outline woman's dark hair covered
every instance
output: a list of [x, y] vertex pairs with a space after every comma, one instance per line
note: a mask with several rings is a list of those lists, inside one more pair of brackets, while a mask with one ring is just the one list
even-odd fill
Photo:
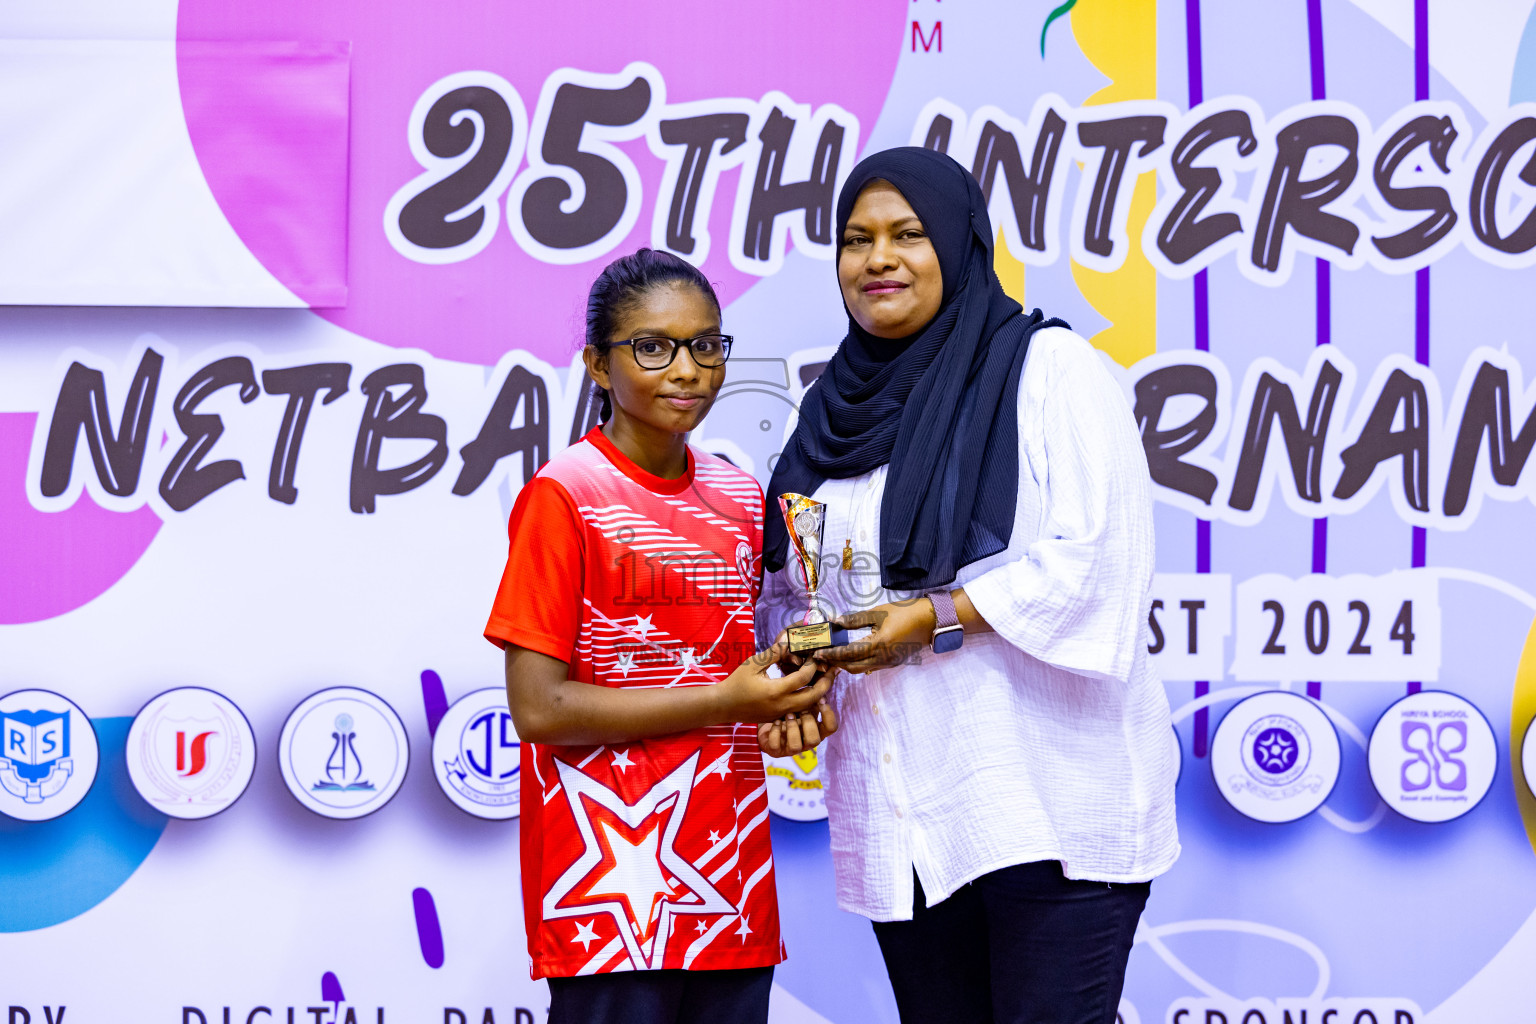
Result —
[[[647, 248], [643, 248], [609, 263], [592, 284], [587, 300], [585, 322], [585, 344], [604, 354], [609, 352], [618, 321], [633, 307], [641, 295], [655, 288], [673, 285], [689, 285], [697, 288], [720, 310], [719, 300], [712, 285], [698, 268], [669, 252]], [[594, 384], [594, 394], [602, 394], [601, 420], [606, 421], [613, 415], [608, 393]]]
[[[1003, 290], [992, 266], [993, 236], [985, 198], [973, 175], [947, 155], [917, 147], [901, 147], [873, 154], [855, 166], [838, 199], [836, 240], [841, 254], [845, 229], [859, 194], [879, 180], [897, 189], [923, 224], [942, 273], [942, 302], [933, 320], [911, 337], [892, 341], [871, 336], [850, 315], [848, 332], [821, 377], [802, 399], [798, 427], [774, 469], [768, 499], [782, 492], [812, 494], [823, 480], [856, 477], [886, 463], [890, 468], [880, 509], [881, 585], [894, 590], [927, 590], [953, 581], [958, 568], [1006, 548], [1013, 527], [1018, 469], [1017, 426], [1018, 381], [1031, 334], [1042, 327], [1067, 326], [1036, 311], [1028, 315]], [[765, 521], [764, 566], [772, 572], [783, 566], [788, 532], [776, 516]]]

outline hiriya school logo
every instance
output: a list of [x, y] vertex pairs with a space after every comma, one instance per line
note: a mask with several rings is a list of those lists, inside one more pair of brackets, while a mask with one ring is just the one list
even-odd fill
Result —
[[367, 816], [389, 802], [403, 782], [410, 757], [406, 732], [400, 717], [388, 703], [364, 689], [339, 687], [316, 692], [295, 708], [284, 725], [279, 742], [279, 764], [285, 783], [301, 804], [320, 815], [341, 820]]
[[1406, 817], [1421, 822], [1443, 822], [1459, 818], [1478, 804], [1490, 789], [1497, 770], [1497, 741], [1490, 724], [1473, 704], [1454, 694], [1442, 691], [1423, 691], [1404, 697], [1388, 708], [1377, 722], [1370, 739], [1368, 754], [1371, 779], [1384, 804]]
[[443, 716], [434, 735], [432, 747], [433, 771], [446, 796], [457, 806], [476, 817], [503, 821], [519, 814], [520, 774], [520, 746], [507, 704], [506, 689], [497, 686], [474, 691], [455, 702]]
[[775, 758], [764, 755], [768, 805], [771, 812], [788, 819], [798, 821], [817, 821], [827, 818], [820, 759], [816, 748], [789, 757]]
[[137, 714], [129, 731], [126, 746], [128, 774], [136, 790], [152, 807], [173, 818], [201, 819], [218, 813], [233, 804], [247, 789], [256, 765], [256, 745], [252, 727], [237, 706], [223, 695], [201, 687], [185, 687], [167, 691], [150, 700]]
[[1272, 691], [1255, 695], [1238, 703], [1222, 720], [1213, 739], [1210, 758], [1213, 775], [1220, 792], [1237, 811], [1256, 820], [1275, 823], [1295, 821], [1320, 807], [1331, 793], [1339, 777], [1341, 751], [1337, 733], [1324, 712], [1310, 699], [1284, 691]]
[[0, 814], [26, 821], [42, 821], [58, 817], [75, 807], [91, 789], [98, 770], [99, 747], [92, 723], [79, 707], [63, 696], [46, 690], [21, 690], [0, 698]]

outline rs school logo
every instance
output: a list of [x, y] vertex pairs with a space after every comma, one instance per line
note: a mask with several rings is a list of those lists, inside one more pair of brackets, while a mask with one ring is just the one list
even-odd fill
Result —
[[242, 712], [227, 697], [205, 688], [187, 687], [164, 692], [146, 703], [135, 718], [127, 738], [127, 761], [129, 776], [136, 790], [150, 805], [169, 816], [184, 819], [207, 818], [229, 807], [246, 791], [256, 765], [256, 747], [253, 730]]
[[504, 687], [491, 687], [474, 691], [455, 702], [445, 713], [434, 734], [432, 746], [434, 773], [446, 796], [463, 811], [480, 818], [503, 821], [519, 815], [520, 777], [520, 744], [513, 725]]
[[1311, 700], [1287, 691], [1267, 691], [1240, 701], [1221, 721], [1211, 747], [1211, 768], [1219, 791], [1237, 811], [1255, 820], [1276, 823], [1294, 821], [1311, 813], [1325, 802], [1338, 780], [1341, 754], [1337, 733], [1324, 712]]
[[0, 814], [28, 822], [53, 819], [72, 809], [86, 796], [94, 782], [100, 757], [95, 732], [87, 716], [71, 700], [47, 690], [21, 690], [0, 698]]
[[278, 760], [284, 781], [297, 800], [311, 811], [328, 818], [351, 819], [368, 815], [388, 803], [403, 782], [410, 757], [406, 732], [400, 717], [387, 702], [368, 691], [347, 686], [318, 691], [298, 705], [286, 721], [279, 742]]

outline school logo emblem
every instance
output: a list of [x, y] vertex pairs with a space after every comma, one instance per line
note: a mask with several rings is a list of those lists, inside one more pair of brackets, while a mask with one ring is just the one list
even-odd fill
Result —
[[1536, 717], [1527, 726], [1521, 749], [1521, 760], [1522, 772], [1527, 789], [1532, 795], [1536, 797]]
[[1219, 724], [1211, 746], [1210, 764], [1219, 791], [1237, 811], [1255, 820], [1274, 823], [1294, 821], [1314, 811], [1326, 801], [1338, 780], [1341, 754], [1337, 732], [1320, 707], [1309, 699], [1286, 691], [1268, 691], [1239, 702]]
[[227, 697], [202, 687], [184, 687], [165, 692], [152, 699], [140, 710], [129, 730], [126, 749], [129, 776], [136, 790], [151, 806], [169, 816], [184, 819], [202, 819], [218, 813], [237, 801], [249, 785], [257, 762], [254, 733], [244, 714]]
[[1384, 804], [1414, 821], [1437, 823], [1461, 817], [1475, 807], [1490, 789], [1497, 769], [1497, 742], [1491, 726], [1475, 705], [1450, 692], [1425, 690], [1400, 699], [1385, 711], [1372, 731], [1367, 755], [1372, 781]]
[[754, 556], [751, 546], [741, 540], [737, 545], [735, 553], [735, 562], [738, 573], [743, 583], [751, 593], [756, 594], [760, 579], [761, 565], [761, 555]]
[[764, 755], [768, 805], [772, 812], [789, 820], [802, 821], [818, 821], [827, 818], [819, 752], [821, 747], [788, 757], [774, 758]]
[[79, 707], [67, 698], [47, 690], [21, 690], [0, 698], [0, 814], [26, 821], [42, 821], [58, 817], [75, 807], [92, 788], [99, 764], [99, 747], [92, 723]]
[[389, 704], [369, 691], [346, 686], [316, 692], [295, 708], [284, 725], [279, 742], [279, 765], [286, 785], [300, 803], [316, 813], [329, 818], [352, 819], [372, 813], [390, 801], [404, 780], [409, 760], [408, 739], [400, 717]]
[[477, 817], [494, 820], [511, 819], [519, 814], [520, 774], [520, 744], [513, 725], [504, 688], [494, 687], [475, 691], [454, 702], [439, 723], [432, 744], [434, 773], [444, 792], [457, 807]]

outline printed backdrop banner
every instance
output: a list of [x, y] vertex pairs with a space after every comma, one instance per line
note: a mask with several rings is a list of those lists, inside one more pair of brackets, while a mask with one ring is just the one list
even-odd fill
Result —
[[[535, 1024], [546, 1019], [547, 987], [528, 978], [517, 856], [518, 740], [505, 706], [500, 655], [479, 637], [505, 556], [505, 518], [530, 474], [595, 421], [578, 357], [585, 290], [607, 260], [649, 244], [696, 261], [717, 285], [736, 346], [720, 401], [693, 441], [766, 480], [802, 395], [843, 335], [831, 214], [838, 186], [861, 154], [905, 143], [940, 148], [974, 171], [989, 199], [1003, 286], [1089, 337], [1124, 385], [1157, 487], [1158, 564], [1148, 630], [1174, 712], [1182, 859], [1152, 887], [1118, 1014], [1123, 1024], [1477, 1024], [1530, 1019], [1536, 939], [1536, 564], [1536, 387], [1529, 304], [1536, 289], [1536, 37], [1531, 0], [1287, 0], [913, 0], [909, 3], [423, 4], [403, 0], [22, 2], [0, 21], [0, 710], [0, 1005], [10, 1024], [256, 1024]], [[775, 974], [774, 1022], [895, 1022], [895, 1009], [868, 923], [836, 910], [817, 754], [769, 764], [768, 802], [788, 960]]]

